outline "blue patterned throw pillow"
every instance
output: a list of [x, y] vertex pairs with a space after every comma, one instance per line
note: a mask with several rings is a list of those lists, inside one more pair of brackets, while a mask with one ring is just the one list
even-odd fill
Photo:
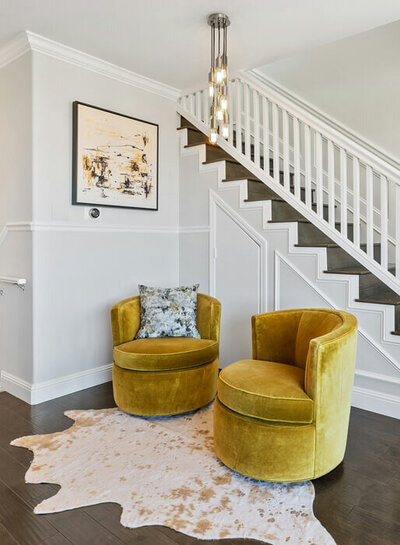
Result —
[[199, 284], [191, 286], [174, 288], [156, 288], [139, 285], [139, 290], [141, 310], [141, 324], [135, 339], [163, 337], [188, 337], [201, 338], [196, 325], [197, 301], [197, 292]]

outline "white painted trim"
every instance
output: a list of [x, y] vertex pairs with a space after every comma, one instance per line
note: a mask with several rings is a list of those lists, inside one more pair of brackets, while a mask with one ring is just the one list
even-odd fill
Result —
[[6, 238], [8, 231], [8, 230], [7, 226], [4, 226], [0, 232], [0, 247]]
[[4, 371], [1, 372], [1, 387], [2, 389], [32, 405], [40, 403], [107, 382], [111, 381], [111, 374], [112, 364], [108, 364], [98, 367], [46, 381], [32, 384], [11, 374]]
[[344, 136], [356, 142], [361, 146], [365, 147], [372, 153], [378, 156], [383, 160], [389, 163], [400, 171], [400, 164], [398, 160], [363, 137], [337, 121], [296, 94], [289, 90], [284, 86], [268, 77], [260, 71], [261, 70], [256, 68], [248, 71], [247, 73], [252, 76], [263, 85], [268, 87], [281, 95], [334, 129], [339, 132]]
[[29, 31], [22, 33], [0, 50], [0, 69], [30, 50], [34, 51], [71, 64], [98, 74], [115, 80], [158, 95], [171, 100], [176, 101], [181, 94], [181, 90], [126, 69], [68, 46]]
[[[0, 244], [3, 242], [8, 231], [25, 231], [32, 232], [45, 231], [54, 232], [58, 231], [67, 232], [115, 232], [138, 233], [175, 234], [182, 232], [182, 229], [177, 226], [151, 226], [147, 227], [115, 225], [111, 224], [91, 223], [93, 224], [71, 222], [67, 223], [51, 222], [13, 222], [7, 224], [0, 233]], [[191, 228], [193, 231], [206, 229], [208, 226], [192, 226]]]
[[210, 239], [209, 240], [209, 287], [210, 295], [216, 297], [216, 233], [216, 215], [217, 207], [221, 209], [259, 248], [259, 258], [258, 262], [259, 270], [259, 284], [258, 288], [259, 300], [259, 313], [265, 312], [267, 308], [267, 241], [247, 222], [217, 194], [214, 190], [210, 189], [209, 194]]
[[4, 230], [9, 231], [22, 231], [29, 232], [33, 230], [32, 228], [33, 224], [32, 222], [10, 222], [5, 225]]
[[160, 226], [150, 227], [121, 226], [115, 225], [103, 225], [99, 224], [93, 225], [88, 225], [76, 223], [63, 224], [53, 223], [34, 223], [31, 230], [36, 232], [43, 231], [47, 231], [54, 232], [58, 231], [67, 232], [107, 232], [140, 233], [173, 234], [179, 234], [179, 227], [164, 227]]
[[381, 414], [395, 418], [400, 419], [400, 396], [395, 396], [364, 388], [353, 386], [352, 406], [365, 410]]
[[389, 383], [392, 384], [399, 385], [400, 387], [400, 377], [394, 377], [380, 374], [373, 372], [362, 370], [355, 369], [355, 375], [358, 376], [372, 380], [376, 380]]
[[0, 382], [1, 390], [5, 391], [18, 398], [30, 404], [31, 399], [31, 395], [32, 385], [28, 382], [13, 375], [4, 371], [0, 371]]
[[206, 225], [204, 226], [185, 226], [179, 227], [179, 234], [183, 234], [202, 233], [209, 233], [210, 231], [210, 226]]
[[14, 277], [4, 276], [0, 276], [0, 283], [4, 283], [17, 285], [18, 286], [24, 288], [27, 282], [26, 278]]
[[29, 51], [30, 51], [30, 47], [27, 34], [25, 32], [20, 34], [10, 41], [4, 46], [0, 50], [0, 69], [6, 66], [20, 57]]

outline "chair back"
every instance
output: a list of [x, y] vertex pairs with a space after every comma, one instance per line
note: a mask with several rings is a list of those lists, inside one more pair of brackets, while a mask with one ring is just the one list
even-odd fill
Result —
[[337, 311], [333, 311], [322, 309], [305, 309], [301, 315], [296, 336], [295, 351], [295, 365], [305, 369], [311, 340], [325, 335], [340, 327], [343, 323], [343, 318]]

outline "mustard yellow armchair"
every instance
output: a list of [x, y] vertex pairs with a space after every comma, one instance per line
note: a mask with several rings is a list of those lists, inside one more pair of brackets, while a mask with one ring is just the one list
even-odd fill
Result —
[[287, 482], [314, 479], [331, 471], [343, 460], [346, 446], [356, 353], [357, 325], [356, 317], [348, 313], [325, 309], [296, 309], [258, 315], [252, 318], [252, 329], [253, 359], [236, 362], [221, 371], [218, 381], [218, 393], [214, 411], [214, 439], [216, 453], [223, 463], [232, 469], [244, 475], [261, 480]]
[[131, 414], [146, 416], [171, 415], [191, 411], [209, 403], [215, 397], [218, 372], [219, 337], [221, 305], [217, 300], [204, 294], [197, 294], [197, 327], [201, 338], [179, 337], [150, 338], [134, 340], [140, 325], [140, 297], [138, 296], [120, 302], [111, 309], [111, 318], [114, 349], [113, 382], [113, 391], [116, 404], [122, 410]]

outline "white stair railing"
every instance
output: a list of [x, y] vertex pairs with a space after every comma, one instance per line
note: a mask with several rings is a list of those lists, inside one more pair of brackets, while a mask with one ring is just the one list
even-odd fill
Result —
[[[299, 106], [275, 90], [261, 84], [251, 76], [241, 74], [229, 82], [230, 133], [228, 141], [219, 137], [218, 144], [328, 236], [381, 280], [391, 289], [400, 295], [400, 171], [391, 163]], [[208, 135], [209, 100], [208, 88], [181, 96], [177, 111]]]

